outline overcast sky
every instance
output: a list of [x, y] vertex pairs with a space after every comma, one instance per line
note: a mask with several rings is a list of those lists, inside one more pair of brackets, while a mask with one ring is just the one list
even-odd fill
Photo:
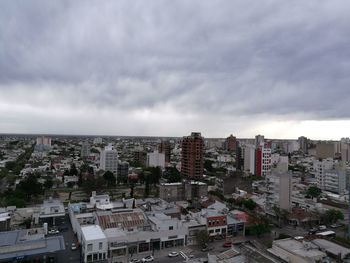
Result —
[[324, 0], [277, 1], [272, 0], [182, 1], [44, 1], [26, 1], [6, 0], [0, 2], [0, 133], [32, 133], [183, 136], [193, 131], [200, 131], [206, 137], [225, 137], [232, 133], [239, 137], [251, 137], [259, 133], [271, 138], [296, 138], [302, 134], [315, 139], [337, 139], [350, 135], [350, 1]]

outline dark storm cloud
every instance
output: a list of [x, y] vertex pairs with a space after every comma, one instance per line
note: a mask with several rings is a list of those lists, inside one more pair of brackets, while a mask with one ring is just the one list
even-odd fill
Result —
[[[209, 114], [221, 114], [229, 116], [253, 116], [263, 114], [282, 116], [295, 116], [299, 119], [350, 118], [349, 104], [350, 36], [350, 3], [346, 1], [252, 1], [242, 0], [238, 1], [2, 1], [0, 11], [0, 90], [12, 101], [11, 92], [17, 90], [18, 94], [53, 94], [55, 104], [62, 107], [69, 105], [80, 107], [131, 110], [146, 109], [153, 110], [164, 105], [182, 113]], [[37, 104], [44, 103], [45, 95], [35, 99]]]

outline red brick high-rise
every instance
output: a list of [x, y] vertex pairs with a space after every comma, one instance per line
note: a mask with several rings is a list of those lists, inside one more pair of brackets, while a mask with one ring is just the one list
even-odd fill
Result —
[[185, 177], [189, 179], [198, 179], [202, 177], [204, 169], [204, 140], [200, 133], [192, 132], [191, 136], [187, 136], [183, 137], [182, 144], [181, 167], [181, 174]]
[[231, 134], [227, 139], [226, 137], [225, 146], [226, 150], [229, 152], [236, 152], [237, 144], [237, 142], [236, 137]]
[[158, 149], [159, 153], [164, 153], [165, 155], [165, 163], [170, 163], [171, 153], [171, 145], [169, 141], [162, 141], [159, 145]]

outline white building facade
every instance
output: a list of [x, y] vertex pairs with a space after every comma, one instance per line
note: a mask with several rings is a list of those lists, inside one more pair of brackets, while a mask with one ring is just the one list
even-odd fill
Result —
[[157, 151], [152, 152], [154, 153], [147, 153], [147, 159], [146, 163], [148, 167], [159, 167], [164, 168], [165, 166], [165, 155], [164, 153], [160, 153]]
[[105, 147], [105, 149], [101, 152], [100, 161], [100, 169], [105, 170], [103, 171], [108, 171], [112, 172], [116, 174], [117, 173], [118, 161], [118, 155], [117, 150], [111, 145], [109, 145]]

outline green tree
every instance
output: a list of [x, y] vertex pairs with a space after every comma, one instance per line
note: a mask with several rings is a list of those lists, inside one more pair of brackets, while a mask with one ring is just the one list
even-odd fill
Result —
[[167, 179], [168, 183], [170, 183], [181, 182], [183, 178], [181, 174], [176, 168], [177, 167], [172, 167], [168, 168], [165, 174], [165, 178]]
[[114, 187], [116, 184], [116, 179], [115, 175], [111, 172], [110, 171], [106, 171], [103, 175], [103, 177], [107, 183], [107, 186], [110, 187]]
[[144, 198], [147, 198], [149, 196], [150, 190], [150, 185], [148, 181], [146, 181], [145, 184], [144, 194]]
[[134, 196], [134, 190], [135, 184], [136, 183], [132, 182], [130, 184], [130, 198], [133, 198]]
[[247, 235], [255, 235], [259, 238], [261, 235], [270, 231], [269, 226], [265, 224], [261, 224], [255, 224], [247, 228], [246, 231]]
[[306, 193], [306, 195], [310, 197], [315, 198], [320, 196], [322, 192], [322, 190], [314, 186], [310, 186], [312, 187], [309, 187]]
[[212, 164], [215, 163], [211, 160], [206, 159], [204, 162], [204, 167], [208, 172], [212, 172], [213, 170]]
[[44, 185], [45, 189], [51, 189], [53, 186], [53, 181], [51, 177], [49, 177], [45, 180]]
[[30, 200], [32, 196], [36, 196], [42, 193], [43, 191], [42, 186], [43, 185], [39, 183], [37, 177], [34, 175], [29, 175], [29, 176], [20, 182], [18, 186], [17, 186], [19, 190], [23, 191], [26, 195], [28, 201]]
[[247, 209], [252, 211], [253, 210], [257, 207], [257, 204], [251, 199], [247, 199], [249, 200], [243, 200], [243, 202], [242, 203], [245, 208], [247, 208]]
[[69, 171], [69, 175], [72, 176], [77, 176], [78, 175], [78, 171], [74, 163], [72, 163]]
[[99, 192], [105, 189], [106, 187], [106, 182], [103, 177], [99, 177], [95, 178], [92, 176], [88, 176], [83, 182], [82, 187], [85, 192], [90, 195], [92, 191], [96, 191]]
[[208, 242], [209, 242], [210, 238], [210, 237], [207, 231], [205, 230], [201, 230], [197, 232], [196, 231], [195, 238], [199, 246], [203, 248], [206, 247]]
[[344, 215], [340, 210], [334, 209], [329, 209], [322, 215], [321, 216], [321, 220], [326, 224], [330, 224], [335, 223], [339, 220], [344, 220]]

